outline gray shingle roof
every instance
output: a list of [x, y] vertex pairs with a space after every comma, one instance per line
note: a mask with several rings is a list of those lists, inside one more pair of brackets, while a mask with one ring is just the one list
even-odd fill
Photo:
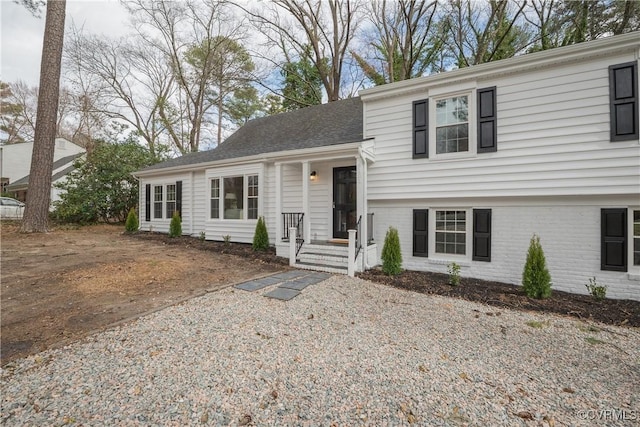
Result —
[[[71, 164], [68, 167], [58, 172], [52, 176], [52, 182], [55, 182], [56, 180], [72, 171], [75, 167], [73, 165], [73, 161], [79, 157], [84, 155], [86, 153], [80, 153], [68, 156], [59, 159], [53, 163], [53, 171], [67, 164]], [[11, 183], [7, 186], [7, 190], [13, 190], [28, 186], [30, 174]]]
[[210, 151], [191, 153], [145, 168], [140, 172], [228, 159], [238, 158], [268, 153], [320, 147], [362, 141], [363, 137], [362, 132], [363, 124], [362, 103], [359, 97], [348, 99], [310, 107], [266, 117], [251, 120], [228, 138], [221, 145]]

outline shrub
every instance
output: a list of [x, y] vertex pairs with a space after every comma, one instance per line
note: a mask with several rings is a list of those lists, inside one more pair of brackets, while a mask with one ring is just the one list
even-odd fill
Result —
[[138, 229], [138, 218], [136, 213], [135, 208], [131, 208], [128, 214], [125, 225], [125, 231], [131, 233], [136, 232]]
[[258, 221], [256, 225], [252, 246], [254, 251], [263, 251], [268, 249], [269, 243], [269, 238], [268, 233], [265, 222], [263, 217], [259, 217]]
[[201, 231], [199, 235], [199, 240], [201, 241], [205, 241], [206, 237], [206, 233], [203, 231]]
[[169, 231], [169, 237], [178, 237], [182, 235], [181, 220], [180, 216], [178, 211], [174, 211], [170, 224]]
[[386, 234], [381, 257], [383, 262], [382, 269], [385, 274], [394, 276], [399, 274], [402, 270], [402, 258], [399, 238], [397, 229], [390, 226]]
[[460, 271], [461, 267], [457, 263], [453, 262], [448, 265], [449, 280], [449, 284], [453, 286], [457, 286], [460, 282]]
[[225, 246], [229, 246], [231, 241], [231, 236], [229, 235], [224, 235], [222, 236], [223, 240]]
[[592, 296], [598, 301], [605, 299], [607, 290], [607, 286], [598, 284], [595, 277], [589, 279], [589, 283], [585, 285]]
[[523, 272], [522, 279], [522, 285], [527, 296], [540, 299], [549, 297], [551, 294], [551, 279], [550, 274], [546, 266], [546, 261], [544, 253], [540, 243], [540, 238], [535, 233], [531, 239]]

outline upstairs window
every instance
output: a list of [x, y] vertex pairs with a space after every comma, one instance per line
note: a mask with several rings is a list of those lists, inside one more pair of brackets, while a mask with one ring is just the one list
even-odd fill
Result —
[[468, 120], [469, 116], [468, 99], [468, 95], [436, 100], [436, 154], [463, 152], [469, 151], [469, 125]]

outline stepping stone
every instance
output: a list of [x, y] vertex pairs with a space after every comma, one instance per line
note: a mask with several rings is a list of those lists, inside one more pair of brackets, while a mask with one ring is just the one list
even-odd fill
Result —
[[299, 270], [293, 270], [291, 271], [284, 272], [282, 273], [278, 273], [269, 277], [274, 277], [278, 278], [282, 280], [288, 280], [311, 274], [307, 271]]
[[235, 288], [251, 292], [262, 289], [275, 284], [283, 281], [270, 275], [266, 277], [262, 278], [242, 283], [235, 286]]
[[307, 277], [303, 277], [303, 278], [285, 282], [281, 284], [278, 288], [284, 288], [296, 290], [300, 291], [304, 289], [308, 286], [315, 283], [316, 282], [310, 281]]
[[314, 284], [325, 280], [333, 276], [331, 275], [333, 274], [322, 272], [315, 272], [310, 275], [310, 276], [316, 279], [318, 279]]
[[299, 295], [301, 292], [292, 289], [288, 289], [280, 287], [275, 289], [264, 294], [264, 296], [285, 301], [291, 300], [293, 298]]

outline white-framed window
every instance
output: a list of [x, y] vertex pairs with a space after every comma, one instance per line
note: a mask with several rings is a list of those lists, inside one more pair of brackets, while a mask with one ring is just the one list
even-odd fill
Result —
[[464, 257], [467, 253], [466, 247], [467, 243], [467, 214], [466, 210], [447, 210], [435, 209], [435, 232], [434, 239], [435, 243], [434, 250], [435, 254], [460, 255]]
[[214, 178], [210, 180], [211, 186], [210, 197], [210, 219], [220, 219], [220, 178]]
[[435, 99], [435, 153], [440, 154], [464, 152], [469, 152], [469, 95], [459, 95], [454, 97]]
[[237, 176], [233, 177], [224, 177], [223, 180], [224, 208], [224, 219], [243, 219], [244, 207], [244, 176]]
[[176, 210], [176, 184], [170, 184], [166, 186], [166, 218], [171, 218]]
[[155, 185], [154, 188], [154, 216], [153, 214], [154, 219], [163, 219], [163, 185]]
[[247, 194], [247, 219], [258, 219], [258, 175], [248, 175]]
[[435, 95], [429, 99], [429, 123], [433, 124], [429, 126], [429, 151], [433, 160], [445, 160], [473, 156], [477, 154], [476, 136], [477, 132], [475, 121], [476, 115], [476, 89], [458, 92]]

